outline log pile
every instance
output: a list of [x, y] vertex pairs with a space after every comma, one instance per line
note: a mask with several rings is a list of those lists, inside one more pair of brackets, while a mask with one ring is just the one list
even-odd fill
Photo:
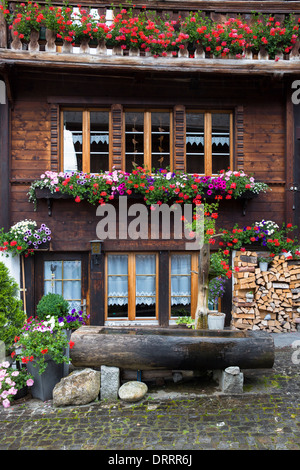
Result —
[[[260, 271], [258, 260], [258, 253], [250, 252], [237, 252], [234, 261], [234, 267], [239, 269], [234, 273], [232, 320], [231, 324], [235, 328], [240, 329], [265, 330], [269, 332], [290, 332], [297, 331], [297, 325], [300, 321], [300, 260], [288, 260], [283, 256], [275, 256], [268, 268], [268, 271]], [[252, 291], [254, 296], [251, 302], [245, 295]]]

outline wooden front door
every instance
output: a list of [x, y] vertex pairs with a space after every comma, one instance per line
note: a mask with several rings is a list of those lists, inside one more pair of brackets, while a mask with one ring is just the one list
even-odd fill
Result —
[[70, 310], [83, 311], [89, 313], [88, 269], [88, 263], [89, 257], [87, 253], [57, 253], [45, 252], [40, 254], [35, 260], [36, 288], [36, 299], [38, 303], [44, 294], [53, 293], [62, 295], [70, 304]]

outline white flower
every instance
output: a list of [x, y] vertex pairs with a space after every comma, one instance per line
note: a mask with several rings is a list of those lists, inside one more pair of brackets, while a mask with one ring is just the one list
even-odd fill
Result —
[[47, 315], [49, 316], [45, 317], [50, 319], [48, 321], [44, 321], [43, 323], [46, 327], [48, 329], [53, 330], [55, 327], [55, 317], [53, 316]]

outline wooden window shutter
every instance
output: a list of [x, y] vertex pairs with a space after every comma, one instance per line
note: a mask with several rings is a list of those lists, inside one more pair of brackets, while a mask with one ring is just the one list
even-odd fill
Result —
[[120, 170], [124, 169], [123, 161], [124, 157], [124, 146], [123, 117], [123, 107], [118, 104], [114, 104], [111, 108], [111, 123], [110, 127], [111, 131], [110, 136], [110, 168], [114, 167], [116, 170]]
[[235, 113], [235, 156], [236, 170], [243, 170], [244, 166], [244, 110], [243, 106], [237, 106]]
[[186, 128], [185, 107], [180, 105], [175, 106], [173, 111], [174, 121], [174, 127], [173, 125], [174, 133], [173, 143], [174, 155], [174, 170], [181, 171], [185, 171], [186, 167]]
[[50, 140], [51, 138], [50, 148], [51, 156], [50, 154], [51, 162], [51, 171], [57, 172], [60, 170], [59, 165], [59, 107], [53, 104], [50, 109], [50, 120], [51, 124], [50, 129]]

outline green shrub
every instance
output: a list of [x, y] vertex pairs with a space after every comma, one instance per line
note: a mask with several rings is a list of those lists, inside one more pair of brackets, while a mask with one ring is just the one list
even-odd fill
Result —
[[20, 330], [24, 325], [26, 317], [23, 307], [23, 302], [18, 296], [18, 292], [19, 290], [18, 285], [14, 278], [11, 277], [9, 270], [4, 263], [0, 262], [0, 340], [5, 343], [6, 351], [9, 352], [13, 345], [15, 336], [19, 334]]
[[69, 304], [61, 295], [57, 294], [48, 293], [47, 295], [43, 296], [37, 306], [36, 314], [39, 320], [45, 320], [48, 315], [57, 317], [58, 318], [68, 314], [69, 310]]

